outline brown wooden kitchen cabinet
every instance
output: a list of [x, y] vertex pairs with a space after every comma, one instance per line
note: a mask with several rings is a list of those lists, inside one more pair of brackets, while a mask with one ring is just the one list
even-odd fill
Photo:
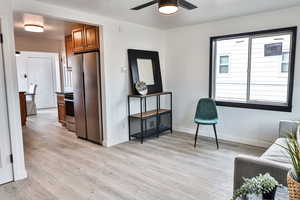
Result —
[[99, 49], [99, 28], [95, 26], [87, 25], [76, 25], [72, 30], [72, 37], [73, 51], [74, 53], [90, 51], [97, 50]]
[[72, 56], [73, 54], [73, 50], [72, 39], [72, 35], [67, 35], [69, 36], [65, 36], [65, 41], [66, 55], [68, 56]]
[[73, 48], [72, 39], [72, 35], [67, 35], [69, 36], [65, 36], [65, 41], [66, 57], [66, 61], [67, 69], [72, 69], [71, 62], [70, 63], [70, 58], [73, 54]]
[[58, 92], [57, 96], [57, 100], [58, 112], [58, 116], [59, 122], [63, 125], [67, 124], [66, 123], [65, 116], [66, 118], [65, 113], [65, 107], [64, 94], [59, 94]]
[[98, 27], [93, 26], [85, 25], [85, 48], [87, 51], [91, 50], [95, 50], [99, 49], [99, 34]]
[[84, 29], [84, 25], [78, 25], [72, 29], [72, 38], [73, 48], [73, 52], [81, 52], [85, 50], [85, 42]]

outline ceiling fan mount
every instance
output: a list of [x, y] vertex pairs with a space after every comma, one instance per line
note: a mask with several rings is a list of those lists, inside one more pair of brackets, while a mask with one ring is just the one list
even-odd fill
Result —
[[190, 10], [195, 9], [198, 7], [194, 5], [185, 0], [154, 0], [147, 3], [131, 8], [131, 10], [138, 10], [151, 6], [155, 4], [158, 4], [159, 12], [163, 14], [172, 14], [178, 11], [178, 8], [181, 7]]

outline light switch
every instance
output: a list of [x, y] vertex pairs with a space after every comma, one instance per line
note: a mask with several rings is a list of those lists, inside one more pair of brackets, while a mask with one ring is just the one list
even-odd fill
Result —
[[121, 71], [125, 73], [126, 72], [128, 71], [127, 67], [123, 67], [122, 66]]

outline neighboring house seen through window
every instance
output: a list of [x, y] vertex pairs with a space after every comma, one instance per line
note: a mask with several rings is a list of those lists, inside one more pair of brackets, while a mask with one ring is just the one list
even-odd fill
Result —
[[228, 73], [229, 69], [229, 56], [220, 56], [220, 60], [219, 63], [220, 61], [219, 69], [219, 73]]
[[282, 57], [281, 72], [283, 73], [287, 73], [289, 68], [289, 53], [287, 52], [283, 52]]
[[[289, 28], [238, 34], [226, 36], [212, 37], [211, 42], [210, 96], [216, 100], [217, 105], [239, 107], [285, 111], [291, 111], [293, 86], [295, 49], [296, 27]], [[222, 75], [226, 72], [226, 76]]]

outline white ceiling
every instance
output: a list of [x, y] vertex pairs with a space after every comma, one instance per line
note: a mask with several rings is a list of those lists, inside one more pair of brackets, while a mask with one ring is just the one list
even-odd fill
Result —
[[300, 0], [187, 0], [190, 2], [198, 6], [198, 9], [192, 10], [189, 11], [181, 8], [179, 12], [170, 16], [160, 15], [157, 10], [157, 5], [152, 6], [138, 11], [133, 11], [128, 9], [152, 0], [35, 0], [41, 2], [53, 4], [88, 12], [110, 17], [113, 18], [162, 29], [168, 29], [188, 25], [211, 21], [232, 17], [245, 15], [295, 6], [300, 5]]
[[45, 31], [42, 33], [36, 33], [28, 32], [24, 30], [24, 22], [23, 17], [24, 13], [20, 12], [16, 12], [15, 14], [14, 12], [14, 27], [15, 35], [17, 36], [34, 37], [51, 39], [58, 40], [64, 40], [65, 35], [67, 35], [71, 34], [71, 29], [75, 24], [76, 23], [67, 22], [60, 20], [54, 18], [44, 17], [44, 27]]

